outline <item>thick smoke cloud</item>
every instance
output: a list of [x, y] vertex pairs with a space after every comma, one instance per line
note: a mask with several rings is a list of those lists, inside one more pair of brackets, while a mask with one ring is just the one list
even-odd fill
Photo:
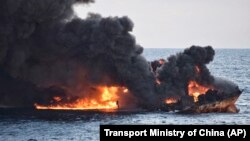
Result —
[[[69, 102], [74, 101], [78, 98], [88, 97], [95, 94], [95, 87], [102, 86], [126, 86], [136, 99], [136, 104], [142, 108], [153, 109], [159, 108], [166, 97], [177, 97], [182, 98], [187, 96], [187, 86], [190, 81], [193, 80], [205, 86], [213, 85], [216, 87], [221, 87], [222, 83], [211, 75], [206, 65], [214, 59], [215, 51], [209, 46], [205, 47], [193, 46], [176, 55], [172, 56], [160, 63], [157, 61], [150, 63], [142, 56], [143, 48], [137, 44], [134, 36], [129, 33], [133, 30], [133, 22], [127, 17], [110, 17], [104, 18], [97, 14], [89, 14], [86, 19], [81, 19], [76, 16], [72, 8], [74, 4], [87, 3], [93, 2], [93, 0], [0, 0], [0, 96], [0, 106], [32, 106], [36, 103], [44, 105], [54, 104], [53, 97], [57, 96], [63, 97], [62, 101]], [[162, 82], [157, 85], [156, 80]]]
[[[60, 76], [48, 72], [53, 70], [53, 64], [57, 64], [53, 56], [56, 56], [52, 50], [58, 48], [49, 48], [57, 43], [54, 41], [50, 44], [45, 42], [51, 38], [51, 40], [56, 39], [54, 36], [66, 23], [67, 19], [73, 18], [72, 4], [83, 2], [88, 3], [93, 1], [89, 0], [44, 0], [40, 1], [34, 0], [2, 0], [0, 3], [0, 73], [0, 105], [17, 106], [30, 106], [34, 104], [34, 102], [47, 101], [52, 97], [47, 91], [39, 88], [42, 84], [44, 80], [49, 78], [48, 73], [52, 76]], [[58, 66], [67, 66], [65, 62], [57, 65]], [[51, 82], [47, 79], [47, 86]], [[51, 70], [48, 70], [50, 66]], [[67, 76], [67, 73], [63, 74]]]
[[195, 81], [202, 85], [207, 86], [212, 85], [214, 78], [210, 73], [206, 65], [207, 64], [212, 61], [215, 54], [215, 52], [212, 47], [209, 46], [205, 47], [193, 46], [189, 48], [184, 50], [184, 52], [169, 57], [165, 63], [159, 68], [157, 70], [156, 74], [158, 79], [161, 83], [158, 87], [158, 91], [161, 95], [168, 96], [172, 97], [175, 96], [179, 97], [187, 95], [187, 87], [189, 82], [191, 81]]
[[[103, 18], [97, 14], [91, 14], [85, 19], [76, 18], [72, 9], [73, 4], [78, 3], [85, 3], [94, 2], [91, 0], [44, 0], [40, 1], [34, 0], [2, 0], [0, 3], [1, 7], [0, 16], [0, 41], [1, 45], [0, 58], [1, 79], [7, 75], [11, 81], [20, 80], [15, 83], [11, 82], [5, 86], [8, 90], [4, 91], [1, 90], [1, 103], [8, 105], [23, 105], [12, 101], [17, 97], [21, 98], [16, 101], [24, 101], [25, 105], [31, 105], [34, 103], [45, 103], [55, 95], [69, 95], [83, 97], [82, 91], [87, 91], [94, 86], [101, 85], [116, 85], [128, 87], [131, 92], [140, 98], [138, 104], [143, 106], [146, 100], [149, 105], [154, 105], [155, 100], [153, 96], [154, 84], [154, 77], [147, 62], [141, 55], [143, 48], [136, 44], [135, 38], [129, 33], [133, 28], [133, 22], [127, 17], [113, 17]], [[17, 89], [17, 87], [21, 87], [19, 91], [9, 92], [12, 89]], [[35, 92], [25, 89], [33, 89], [40, 92]], [[2, 80], [3, 84], [6, 81]], [[77, 95], [81, 92], [81, 95]]]

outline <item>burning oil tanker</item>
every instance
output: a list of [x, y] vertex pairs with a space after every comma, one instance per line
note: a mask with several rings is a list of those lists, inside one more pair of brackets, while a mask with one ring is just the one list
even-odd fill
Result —
[[236, 85], [231, 82], [212, 76], [206, 66], [209, 63], [213, 60], [215, 53], [214, 49], [210, 46], [203, 47], [197, 46], [192, 46], [179, 53], [168, 58], [149, 62], [142, 56], [143, 48], [137, 44], [134, 36], [130, 33], [133, 29], [133, 22], [127, 17], [102, 17], [98, 14], [91, 14], [85, 19], [81, 19], [76, 16], [72, 8], [74, 4], [89, 3], [93, 0], [45, 0], [41, 1], [31, 0], [1, 0], [0, 5], [0, 89], [0, 105], [11, 107], [33, 107], [40, 109], [88, 110], [99, 109], [121, 110], [128, 109], [165, 110], [163, 111], [177, 110], [188, 112], [236, 112], [238, 111], [234, 104], [241, 93], [240, 89]]
[[204, 47], [192, 46], [192, 47], [185, 49], [184, 52], [171, 56], [166, 60], [162, 59], [151, 62], [152, 69], [155, 74], [158, 92], [162, 95], [165, 100], [162, 109], [171, 110], [181, 110], [181, 112], [238, 112], [238, 110], [235, 106], [236, 101], [242, 92], [237, 85], [232, 82], [223, 79], [218, 77], [211, 75], [206, 65], [212, 61], [214, 57], [215, 52], [211, 46]]

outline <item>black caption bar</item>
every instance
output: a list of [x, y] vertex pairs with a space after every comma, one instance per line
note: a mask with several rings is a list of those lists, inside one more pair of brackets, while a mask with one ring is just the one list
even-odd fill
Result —
[[249, 140], [250, 125], [100, 125], [100, 141], [116, 141], [120, 139], [122, 140], [131, 141], [147, 139], [165, 140], [170, 139], [179, 140], [202, 139], [212, 139], [235, 140]]

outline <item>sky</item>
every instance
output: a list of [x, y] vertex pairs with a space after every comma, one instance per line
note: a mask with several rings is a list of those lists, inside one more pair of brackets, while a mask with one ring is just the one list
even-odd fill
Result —
[[134, 23], [134, 29], [132, 33], [136, 38], [138, 44], [142, 45], [145, 48], [185, 48], [194, 45], [198, 45], [203, 46], [210, 45], [215, 48], [250, 48], [250, 0], [95, 0], [95, 4], [83, 5], [79, 5], [75, 6], [76, 14], [80, 17], [85, 18], [88, 12], [97, 13], [101, 14], [103, 17], [114, 16], [128, 16]]

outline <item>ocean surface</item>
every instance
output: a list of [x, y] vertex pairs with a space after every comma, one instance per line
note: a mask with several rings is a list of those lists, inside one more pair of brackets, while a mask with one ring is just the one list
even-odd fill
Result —
[[[236, 105], [240, 110], [240, 112], [235, 114], [225, 113], [190, 114], [183, 114], [160, 112], [120, 112], [116, 113], [112, 112], [108, 113], [102, 112], [67, 111], [39, 111], [27, 109], [0, 109], [0, 141], [79, 141], [95, 141], [99, 140], [99, 125], [102, 124], [250, 124], [250, 86], [249, 88], [250, 80], [250, 49], [217, 49], [214, 61], [209, 64], [208, 67], [213, 75], [225, 78], [234, 82], [242, 89], [244, 89], [243, 93], [237, 101]], [[166, 58], [171, 55], [184, 50], [182, 49], [145, 49], [143, 54], [149, 61], [161, 58]]]

